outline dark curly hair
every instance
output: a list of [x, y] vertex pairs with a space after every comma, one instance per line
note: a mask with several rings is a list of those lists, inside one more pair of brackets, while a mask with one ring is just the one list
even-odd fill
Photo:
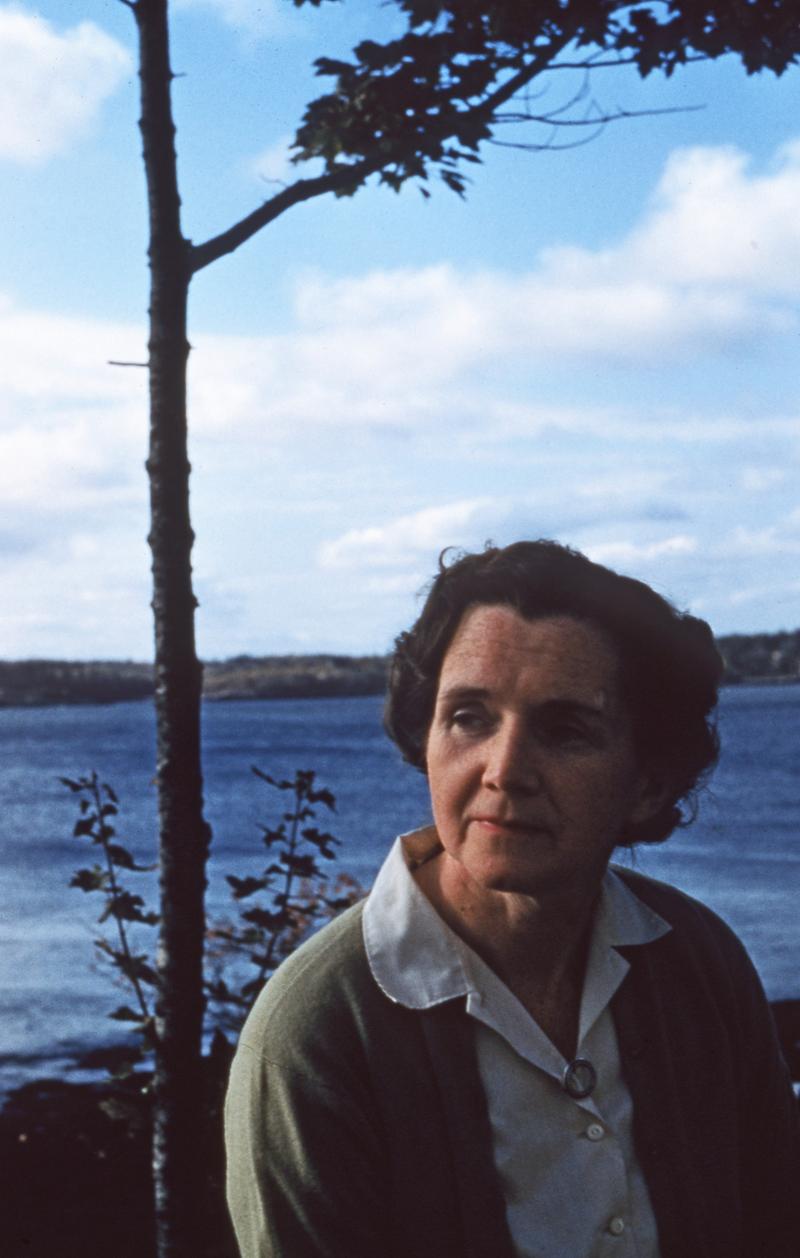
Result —
[[680, 825], [686, 825], [695, 817], [697, 792], [718, 759], [719, 745], [714, 714], [723, 665], [707, 623], [679, 610], [643, 582], [619, 574], [552, 540], [521, 541], [500, 549], [488, 543], [483, 552], [449, 558], [444, 550], [422, 611], [413, 627], [397, 637], [391, 663], [384, 726], [408, 762], [425, 772], [425, 751], [443, 659], [466, 609], [476, 605], [505, 605], [529, 619], [565, 614], [598, 626], [615, 648], [619, 657], [621, 697], [631, 716], [634, 743], [638, 757], [667, 796], [658, 812], [640, 825], [631, 827], [620, 841], [626, 844], [662, 842]]

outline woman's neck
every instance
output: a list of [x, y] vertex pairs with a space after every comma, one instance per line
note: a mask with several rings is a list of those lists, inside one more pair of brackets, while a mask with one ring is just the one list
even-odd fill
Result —
[[416, 882], [447, 925], [485, 961], [522, 1003], [566, 1058], [576, 1055], [579, 1010], [598, 887], [562, 895], [536, 897], [479, 887], [466, 876], [461, 865], [442, 851], [413, 871]]

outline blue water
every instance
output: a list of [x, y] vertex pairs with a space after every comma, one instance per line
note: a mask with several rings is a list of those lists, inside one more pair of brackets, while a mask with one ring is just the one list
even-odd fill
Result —
[[[92, 862], [86, 840], [72, 838], [76, 802], [58, 782], [58, 776], [78, 776], [95, 769], [121, 796], [120, 836], [142, 861], [153, 860], [155, 848], [154, 734], [152, 709], [145, 703], [112, 706], [0, 710], [0, 797], [4, 806], [0, 846], [0, 1090], [37, 1074], [69, 1072], [75, 1052], [119, 1038], [119, 1027], [107, 1019], [108, 1010], [128, 999], [92, 954], [100, 901], [67, 886], [74, 869]], [[678, 885], [715, 908], [745, 940], [771, 998], [800, 997], [797, 901], [800, 890], [800, 778], [797, 731], [800, 724], [800, 687], [746, 687], [723, 691], [720, 720], [724, 754], [695, 824], [659, 847], [639, 849], [632, 861], [637, 868]], [[430, 819], [425, 780], [404, 764], [381, 731], [379, 698], [210, 703], [204, 709], [207, 814], [214, 830], [208, 904], [212, 917], [231, 912], [225, 873], [257, 873], [261, 854], [258, 825], [276, 821], [280, 800], [248, 771], [253, 762], [275, 776], [292, 776], [296, 768], [312, 768], [337, 797], [337, 813], [324, 821], [344, 841], [336, 865], [369, 884], [393, 835]], [[155, 906], [153, 878], [141, 877], [137, 883]]]

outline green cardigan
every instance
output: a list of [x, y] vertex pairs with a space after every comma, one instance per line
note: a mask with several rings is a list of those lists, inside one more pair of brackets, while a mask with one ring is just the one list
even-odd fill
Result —
[[[232, 1070], [226, 1109], [229, 1203], [243, 1258], [514, 1258], [494, 1163], [488, 1114], [463, 998], [420, 1012], [392, 1002], [380, 991], [370, 972], [361, 931], [362, 905], [357, 905], [320, 932], [284, 963], [265, 988], [246, 1023]], [[649, 944], [621, 949], [632, 966], [612, 1003], [624, 1075], [634, 1101], [634, 1138], [658, 1223], [661, 1258], [797, 1258], [800, 1253], [800, 1142], [797, 1107], [759, 980], [739, 940], [711, 911], [672, 888], [624, 870], [617, 870], [637, 895], [673, 926], [668, 934]]]

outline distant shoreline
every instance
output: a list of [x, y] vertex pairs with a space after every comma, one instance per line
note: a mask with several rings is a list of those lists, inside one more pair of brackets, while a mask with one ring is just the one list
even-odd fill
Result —
[[[243, 657], [205, 663], [203, 670], [203, 696], [207, 701], [346, 697], [383, 694], [386, 688], [388, 673], [388, 656], [309, 655], [303, 656]], [[153, 665], [133, 662], [97, 661], [88, 662], [31, 660], [14, 662], [0, 662], [0, 707], [38, 707], [103, 704], [153, 699]]]
[[[370, 696], [378, 697], [385, 693], [385, 686], [374, 689], [344, 690], [324, 689], [281, 689], [273, 693], [246, 693], [202, 694], [203, 703], [238, 702], [245, 703], [258, 701], [350, 698]], [[77, 695], [53, 697], [28, 696], [13, 701], [0, 696], [0, 710], [36, 710], [46, 708], [71, 707], [111, 706], [123, 703], [141, 703], [152, 702], [152, 689], [149, 693], [132, 695], [123, 694], [101, 698]], [[723, 681], [722, 689], [761, 686], [781, 688], [800, 684], [800, 676], [783, 677], [749, 677]]]
[[[244, 655], [203, 665], [203, 696], [207, 701], [349, 697], [384, 694], [387, 684], [389, 656], [360, 656], [319, 654], [253, 657]], [[0, 708], [15, 708], [105, 704], [151, 699], [154, 693], [152, 664], [127, 661], [87, 661], [25, 660], [0, 662]], [[723, 685], [788, 685], [800, 683], [800, 630], [773, 634], [732, 635], [716, 639], [726, 667]]]

